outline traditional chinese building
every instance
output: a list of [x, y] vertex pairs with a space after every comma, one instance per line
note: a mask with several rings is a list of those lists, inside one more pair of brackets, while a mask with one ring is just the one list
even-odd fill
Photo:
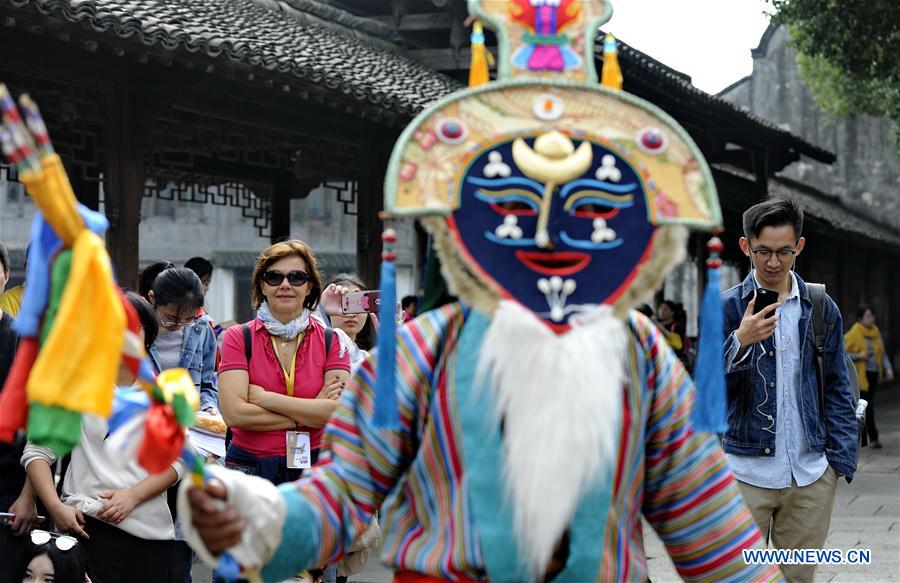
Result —
[[[112, 226], [108, 240], [121, 281], [134, 282], [139, 262], [139, 233], [147, 232], [141, 245], [167, 255], [165, 245], [242, 240], [240, 250], [223, 244], [216, 259], [220, 265], [247, 265], [264, 240], [275, 239], [315, 224], [317, 240], [326, 241], [333, 267], [352, 265], [374, 283], [380, 250], [382, 179], [391, 146], [406, 123], [430, 102], [457, 89], [466, 77], [470, 58], [464, 1], [435, 0], [146, 0], [139, 11], [127, 0], [0, 0], [0, 76], [14, 92], [29, 91], [41, 104], [82, 201], [107, 213]], [[900, 234], [802, 182], [792, 168], [834, 163], [833, 152], [725, 99], [697, 90], [686, 76], [622, 42], [619, 57], [625, 76], [625, 89], [661, 107], [686, 128], [712, 165], [725, 216], [729, 281], [737, 280], [747, 268], [736, 246], [742, 211], [771, 192], [786, 192], [803, 200], [809, 215], [807, 233], [812, 242], [800, 267], [810, 278], [825, 282], [848, 311], [860, 263], [841, 252], [850, 243], [867, 257], [895, 257], [900, 247]], [[703, 277], [704, 240], [690, 243], [695, 262], [685, 265], [666, 287], [692, 311]], [[418, 279], [423, 243], [408, 226], [403, 264], [412, 283]], [[196, 238], [176, 239], [166, 221], [185, 229], [186, 216]], [[3, 240], [24, 221], [3, 221]], [[232, 286], [240, 292], [248, 274], [234, 276]], [[877, 284], [885, 300], [896, 285]], [[350, 231], [356, 246], [346, 247], [347, 237], [333, 235]], [[5, 166], [0, 179], [15, 180]], [[877, 265], [863, 269], [869, 278]]]

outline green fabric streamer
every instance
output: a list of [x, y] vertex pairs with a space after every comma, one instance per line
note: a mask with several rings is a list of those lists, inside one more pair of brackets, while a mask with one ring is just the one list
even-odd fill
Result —
[[43, 322], [40, 337], [40, 344], [43, 345], [49, 335], [54, 323], [61, 301], [64, 290], [70, 273], [72, 262], [72, 250], [64, 250], [58, 254], [53, 264], [51, 271], [51, 287], [48, 305], [44, 313]]
[[184, 395], [179, 393], [174, 395], [171, 405], [174, 411], [175, 416], [179, 424], [183, 427], [191, 427], [194, 423], [194, 411], [187, 401]]
[[82, 417], [80, 413], [54, 406], [48, 406], [38, 403], [31, 403], [29, 409], [27, 436], [29, 441], [38, 445], [52, 448], [59, 459], [71, 452], [80, 440], [82, 431]]

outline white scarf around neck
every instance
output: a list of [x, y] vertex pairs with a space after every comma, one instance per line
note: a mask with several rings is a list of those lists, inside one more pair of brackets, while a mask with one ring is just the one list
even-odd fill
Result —
[[309, 325], [310, 313], [305, 307], [299, 317], [287, 323], [283, 323], [273, 316], [268, 306], [267, 302], [263, 302], [258, 309], [256, 317], [263, 323], [270, 335], [282, 338], [286, 340], [293, 340], [301, 333], [305, 331]]

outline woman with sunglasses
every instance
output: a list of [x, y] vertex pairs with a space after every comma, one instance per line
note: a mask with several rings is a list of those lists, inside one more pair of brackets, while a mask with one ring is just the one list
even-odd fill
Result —
[[316, 308], [322, 291], [321, 281], [313, 253], [305, 243], [295, 238], [269, 246], [259, 257], [253, 270], [251, 305], [258, 312], [254, 321], [230, 328], [224, 334], [219, 371], [220, 408], [225, 421], [232, 431], [233, 438], [228, 447], [225, 462], [227, 467], [263, 477], [277, 484], [294, 480], [317, 459], [324, 428], [336, 406], [349, 375], [349, 346], [311, 315]]
[[26, 548], [18, 563], [14, 581], [18, 583], [92, 583], [90, 564], [83, 548], [74, 537], [42, 530], [34, 530], [30, 533], [31, 545]]
[[[27, 443], [22, 458], [29, 480], [52, 518], [56, 529], [79, 537], [94, 568], [98, 583], [157, 583], [166, 581], [175, 531], [166, 499], [166, 490], [175, 483], [184, 471], [180, 462], [157, 474], [149, 475], [134, 458], [123, 460], [121, 451], [110, 447], [107, 439], [109, 432], [107, 420], [95, 415], [83, 415], [81, 440], [71, 453], [70, 462], [63, 472], [61, 491], [57, 491], [52, 469], [58, 458], [52, 449]], [[157, 332], [156, 318], [150, 306], [136, 294], [128, 291], [126, 298], [138, 314], [141, 324], [139, 335], [147, 348]], [[140, 391], [129, 386], [137, 380], [124, 364], [120, 369], [117, 391]], [[68, 539], [56, 539], [57, 546], [68, 543]]]

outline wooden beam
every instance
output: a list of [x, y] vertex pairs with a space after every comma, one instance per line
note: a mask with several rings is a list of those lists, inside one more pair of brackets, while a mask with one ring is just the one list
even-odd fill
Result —
[[408, 50], [405, 54], [431, 68], [440, 71], [447, 71], [468, 70], [471, 59], [471, 50], [468, 46], [456, 51], [450, 48], [436, 49], [420, 49]]
[[137, 290], [139, 257], [139, 226], [142, 197], [145, 183], [142, 128], [136, 121], [138, 117], [133, 109], [134, 97], [130, 92], [128, 75], [124, 68], [119, 68], [116, 85], [113, 90], [106, 93], [107, 107], [110, 114], [110, 123], [107, 129], [109, 146], [106, 162], [105, 207], [111, 225], [107, 234], [107, 246], [120, 286]]
[[194, 173], [207, 176], [220, 178], [224, 181], [247, 182], [258, 183], [262, 182], [275, 183], [290, 181], [294, 174], [289, 170], [279, 170], [262, 168], [239, 164], [234, 164], [206, 158], [195, 157], [192, 165], [187, 168], [178, 168], [168, 167], [166, 163], [159, 159], [158, 154], [154, 153], [151, 162], [153, 168], [164, 172], [169, 171], [175, 174], [180, 172], [188, 174]]
[[271, 96], [265, 98], [265, 107], [261, 106], [262, 101], [245, 100], [239, 95], [206, 94], [202, 92], [192, 92], [184, 95], [173, 107], [179, 110], [230, 120], [236, 123], [282, 132], [286, 131], [339, 144], [361, 145], [367, 137], [376, 133], [378, 126], [333, 111], [325, 110], [308, 105], [298, 109], [295, 102], [293, 111], [279, 108], [277, 100]]
[[[448, 30], [452, 25], [452, 15], [446, 12], [440, 12], [436, 13], [408, 14], [401, 15], [399, 24], [395, 27], [400, 33], [409, 32], [439, 30]], [[373, 19], [393, 27], [395, 19], [393, 15], [376, 16]]]

